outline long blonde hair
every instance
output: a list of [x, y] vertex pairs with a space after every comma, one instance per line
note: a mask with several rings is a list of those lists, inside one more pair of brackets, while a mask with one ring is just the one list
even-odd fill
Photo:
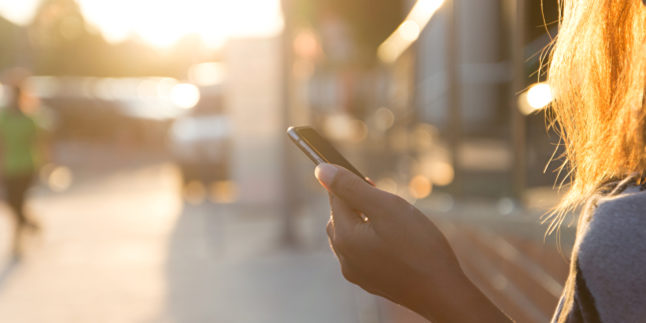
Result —
[[[548, 79], [556, 97], [549, 112], [554, 127], [560, 134], [565, 150], [565, 162], [562, 167], [567, 170], [570, 181], [568, 192], [551, 217], [548, 231], [552, 232], [562, 224], [565, 214], [581, 205], [597, 191], [603, 183], [646, 171], [646, 108], [644, 104], [644, 92], [646, 88], [646, 8], [641, 0], [560, 0], [560, 26], [548, 68]], [[571, 273], [564, 291], [564, 301], [558, 322], [563, 322], [572, 304], [576, 254], [572, 255]]]

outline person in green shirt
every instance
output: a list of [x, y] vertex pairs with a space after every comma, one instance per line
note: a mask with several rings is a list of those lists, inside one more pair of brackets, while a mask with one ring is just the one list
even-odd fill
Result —
[[26, 195], [38, 170], [40, 162], [39, 143], [39, 128], [34, 118], [25, 112], [25, 98], [22, 85], [9, 85], [9, 103], [6, 108], [0, 109], [0, 169], [5, 188], [7, 202], [16, 220], [16, 230], [14, 246], [14, 251], [19, 253], [19, 245], [20, 233], [25, 229], [37, 230], [40, 226], [34, 221], [25, 215], [25, 205]]

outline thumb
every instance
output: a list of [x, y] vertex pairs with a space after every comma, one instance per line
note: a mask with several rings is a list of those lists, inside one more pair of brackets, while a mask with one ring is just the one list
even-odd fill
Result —
[[324, 163], [317, 165], [315, 175], [324, 187], [334, 195], [342, 200], [353, 209], [363, 213], [373, 220], [373, 218], [378, 217], [388, 212], [388, 208], [383, 207], [396, 196], [380, 190], [372, 186], [362, 179], [341, 166]]

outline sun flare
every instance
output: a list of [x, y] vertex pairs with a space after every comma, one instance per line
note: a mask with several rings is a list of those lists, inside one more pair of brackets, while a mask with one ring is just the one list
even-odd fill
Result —
[[115, 42], [121, 41], [133, 35], [138, 36], [151, 45], [162, 48], [170, 46], [186, 35], [193, 34], [199, 35], [207, 46], [214, 48], [219, 47], [230, 37], [258, 36], [271, 36], [279, 33], [283, 26], [282, 14], [279, 0], [238, 0], [234, 1], [216, 0], [209, 1], [197, 0], [185, 0], [181, 1], [161, 0], [78, 0], [85, 18], [102, 32], [108, 41]]

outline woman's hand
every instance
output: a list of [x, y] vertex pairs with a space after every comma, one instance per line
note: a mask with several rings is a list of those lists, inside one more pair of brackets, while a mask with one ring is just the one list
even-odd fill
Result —
[[[478, 307], [484, 302], [491, 304], [464, 275], [455, 256], [446, 239], [433, 223], [417, 209], [398, 196], [377, 189], [342, 167], [329, 164], [321, 164], [316, 168], [315, 175], [330, 194], [331, 218], [327, 225], [327, 231], [331, 247], [337, 256], [344, 276], [347, 280], [360, 286], [368, 292], [382, 296], [407, 307], [430, 319], [441, 321], [458, 321], [483, 320], [482, 315], [473, 315], [472, 309], [464, 308], [470, 304]], [[496, 309], [498, 313], [503, 319], [507, 318]]]

